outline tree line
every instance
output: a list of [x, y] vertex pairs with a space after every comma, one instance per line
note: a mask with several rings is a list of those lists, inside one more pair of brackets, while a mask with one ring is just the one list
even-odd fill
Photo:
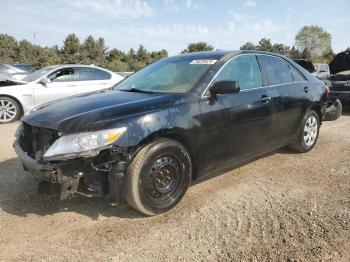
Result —
[[[91, 36], [86, 37], [83, 42], [73, 33], [67, 36], [64, 41], [62, 48], [56, 45], [51, 47], [44, 47], [33, 44], [26, 40], [17, 41], [14, 37], [6, 34], [0, 34], [0, 62], [13, 63], [23, 63], [30, 64], [36, 69], [55, 64], [92, 64], [104, 67], [114, 71], [135, 71], [155, 61], [168, 56], [168, 52], [164, 49], [157, 51], [147, 51], [141, 44], [137, 50], [131, 48], [127, 53], [116, 48], [108, 49], [103, 38], [95, 38]], [[335, 55], [331, 47], [331, 35], [321, 27], [317, 26], [303, 26], [295, 37], [295, 43], [292, 47], [279, 43], [272, 43], [271, 39], [262, 38], [257, 45], [251, 42], [247, 42], [239, 48], [242, 50], [258, 50], [278, 53], [289, 57], [293, 59], [307, 59], [313, 62], [329, 63], [333, 59]], [[180, 53], [187, 53], [199, 51], [207, 51], [214, 50], [214, 47], [204, 42], [191, 43]], [[350, 48], [345, 49], [350, 51]]]
[[20, 63], [31, 64], [34, 70], [36, 69], [55, 64], [92, 64], [107, 68], [113, 71], [134, 71], [139, 69], [152, 62], [168, 56], [168, 52], [164, 49], [157, 51], [148, 52], [141, 44], [136, 51], [132, 48], [126, 53], [116, 48], [108, 49], [105, 44], [105, 40], [101, 37], [96, 39], [92, 36], [86, 37], [84, 41], [80, 42], [79, 38], [73, 33], [67, 36], [64, 41], [62, 47], [55, 46], [49, 47], [44, 47], [33, 44], [26, 40], [17, 41], [14, 37], [6, 34], [0, 34], [0, 62], [11, 63]]

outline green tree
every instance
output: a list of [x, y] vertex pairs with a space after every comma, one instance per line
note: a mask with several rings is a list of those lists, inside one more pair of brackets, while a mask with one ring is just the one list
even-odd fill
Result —
[[83, 44], [82, 47], [82, 55], [83, 57], [82, 62], [85, 64], [94, 64], [100, 66], [104, 66], [106, 61], [105, 60], [106, 58], [105, 53], [107, 49], [105, 46], [105, 42], [103, 38], [100, 38], [96, 40], [90, 35], [85, 39]]
[[289, 56], [290, 48], [290, 47], [280, 43], [275, 43], [273, 46], [273, 52], [283, 55], [287, 56], [288, 54]]
[[108, 62], [111, 62], [116, 60], [123, 61], [125, 62], [126, 58], [126, 54], [122, 51], [115, 48], [111, 49], [111, 50], [107, 52], [107, 56], [106, 58]]
[[331, 35], [325, 30], [319, 26], [313, 25], [311, 26], [305, 26], [301, 28], [295, 37], [296, 46], [299, 50], [303, 50], [307, 49], [310, 52], [311, 60], [319, 59], [326, 51], [331, 49]]
[[202, 51], [211, 51], [215, 48], [207, 43], [203, 42], [198, 42], [196, 43], [192, 43], [188, 44], [187, 48], [185, 49], [181, 52], [182, 54], [187, 53], [197, 52]]
[[71, 64], [75, 63], [79, 63], [81, 60], [81, 56], [80, 52], [81, 48], [81, 44], [79, 38], [73, 33], [74, 34], [69, 34], [64, 41], [64, 44], [62, 50], [63, 55], [62, 62], [65, 63]]
[[168, 57], [168, 53], [167, 50], [163, 49], [159, 51], [155, 51], [151, 52], [150, 57], [151, 55], [151, 62], [153, 62], [163, 58]]
[[16, 62], [17, 57], [17, 53], [18, 43], [15, 38], [6, 34], [0, 34], [0, 58], [1, 62]]
[[35, 55], [35, 51], [36, 47], [28, 41], [26, 40], [21, 40], [18, 45], [17, 54], [17, 61], [21, 63], [33, 64], [33, 60], [34, 62], [37, 58]]
[[256, 50], [257, 48], [257, 47], [254, 43], [250, 42], [246, 42], [245, 44], [240, 47], [240, 50]]
[[302, 56], [300, 51], [294, 46], [293, 45], [289, 52], [288, 56], [290, 57], [288, 58], [295, 59], [300, 59]]
[[242, 46], [239, 48], [242, 50], [257, 50], [261, 51], [272, 52], [284, 55], [289, 55], [290, 49], [290, 47], [283, 44], [279, 43], [272, 44], [271, 40], [266, 38], [262, 38], [257, 45], [251, 42], [247, 42]]
[[273, 46], [270, 39], [262, 38], [259, 42], [258, 47], [257, 45], [257, 50], [269, 52], [274, 52]]
[[[326, 63], [328, 64], [329, 63], [334, 59], [335, 55], [335, 54], [332, 49], [328, 49], [330, 50], [327, 50], [323, 53], [321, 58], [319, 62]], [[317, 62], [319, 61], [314, 61]]]
[[149, 56], [147, 50], [142, 46], [144, 45], [140, 45], [138, 50], [137, 51], [136, 56], [138, 61], [146, 63], [150, 62], [149, 61]]
[[308, 48], [305, 48], [301, 53], [301, 58], [304, 59], [308, 60], [312, 60], [311, 53]]
[[126, 53], [115, 48], [108, 51], [103, 38], [96, 39], [92, 36], [88, 36], [82, 44], [78, 38], [73, 32], [65, 38], [61, 47], [56, 46], [48, 47], [44, 47], [32, 44], [30, 41], [26, 40], [17, 41], [14, 37], [4, 34], [0, 34], [0, 61], [9, 63], [18, 62], [31, 64], [34, 70], [38, 69], [45, 66], [62, 63], [74, 63], [95, 64], [109, 69], [115, 71], [132, 71], [137, 70], [152, 62], [168, 56], [168, 52], [164, 49], [157, 51], [148, 52], [141, 44], [136, 53], [132, 48]]
[[117, 72], [123, 72], [130, 71], [130, 67], [129, 67], [128, 63], [118, 60], [112, 60], [114, 61], [110, 61], [107, 65], [107, 68], [112, 71]]

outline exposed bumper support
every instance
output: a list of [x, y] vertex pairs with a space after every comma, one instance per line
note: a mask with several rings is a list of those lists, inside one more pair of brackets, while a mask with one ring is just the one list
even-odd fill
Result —
[[123, 182], [127, 167], [127, 162], [117, 160], [109, 171], [98, 171], [91, 168], [89, 161], [77, 160], [72, 160], [65, 162], [55, 164], [47, 163], [42, 163], [30, 157], [20, 146], [17, 140], [16, 140], [13, 146], [23, 166], [24, 170], [30, 172], [38, 182], [45, 181], [50, 183], [59, 185], [59, 197], [61, 201], [72, 197], [76, 193], [80, 193], [84, 195], [93, 196], [84, 193], [84, 190], [80, 191], [89, 180], [88, 176], [93, 175], [108, 183], [105, 188], [108, 189], [107, 200], [108, 200], [114, 203], [124, 203], [123, 186]]

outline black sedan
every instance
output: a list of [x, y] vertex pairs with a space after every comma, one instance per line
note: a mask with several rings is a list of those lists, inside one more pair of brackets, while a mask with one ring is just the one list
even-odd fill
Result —
[[111, 89], [67, 98], [41, 106], [22, 118], [22, 123], [17, 131], [14, 147], [25, 169], [40, 181], [40, 185], [57, 185], [62, 199], [66, 199], [77, 193], [89, 196], [104, 196], [111, 201], [118, 202], [126, 201], [137, 210], [147, 215], [154, 215], [165, 212], [174, 207], [183, 197], [191, 182], [209, 174], [216, 173], [286, 145], [301, 153], [310, 151], [316, 144], [327, 101], [327, 93], [323, 83], [290, 59], [271, 53], [248, 51], [216, 51], [187, 54], [163, 59], [148, 66], [130, 76]]

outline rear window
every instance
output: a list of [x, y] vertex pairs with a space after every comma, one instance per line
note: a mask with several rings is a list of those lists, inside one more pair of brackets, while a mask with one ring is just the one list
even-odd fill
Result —
[[99, 69], [86, 67], [83, 67], [78, 69], [79, 74], [78, 79], [78, 81], [83, 81], [102, 80], [107, 80], [111, 79], [111, 74], [110, 74], [107, 72]]
[[258, 58], [260, 64], [264, 72], [268, 82], [267, 84], [270, 85], [282, 84], [289, 83], [293, 82], [293, 80], [291, 72], [288, 63], [282, 59], [274, 56], [259, 55]]

